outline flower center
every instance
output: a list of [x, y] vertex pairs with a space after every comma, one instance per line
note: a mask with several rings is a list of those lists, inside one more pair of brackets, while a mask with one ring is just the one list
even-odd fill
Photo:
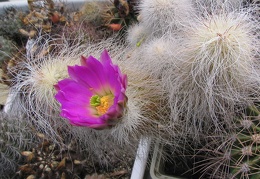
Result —
[[111, 106], [113, 105], [114, 101], [114, 97], [111, 93], [110, 95], [106, 95], [101, 97], [97, 95], [92, 96], [90, 100], [90, 105], [94, 107], [97, 111], [98, 115], [100, 116], [106, 113]]

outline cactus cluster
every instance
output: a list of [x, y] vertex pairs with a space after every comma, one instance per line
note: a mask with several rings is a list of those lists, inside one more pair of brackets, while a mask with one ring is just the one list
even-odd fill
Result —
[[[27, 16], [27, 20], [34, 22], [34, 15], [38, 16], [34, 25], [47, 33], [35, 35], [27, 43], [27, 52], [12, 69], [12, 80], [10, 110], [27, 115], [26, 123], [32, 123], [36, 131], [43, 133], [53, 143], [61, 148], [66, 147], [70, 141], [75, 141], [75, 146], [78, 154], [96, 161], [101, 165], [109, 166], [119, 160], [124, 162], [124, 156], [127, 149], [130, 158], [134, 156], [138, 141], [143, 137], [158, 139], [170, 146], [168, 156], [175, 157], [177, 161], [184, 161], [183, 165], [193, 169], [197, 176], [209, 178], [259, 178], [259, 172], [259, 106], [260, 96], [259, 23], [255, 17], [257, 7], [253, 4], [245, 6], [243, 1], [183, 0], [141, 0], [138, 5], [140, 15], [127, 31], [126, 42], [123, 37], [113, 36], [98, 42], [88, 38], [88, 34], [80, 30], [85, 27], [74, 25], [74, 21], [62, 21], [63, 14], [54, 12], [52, 1], [46, 1], [52, 12], [51, 18], [46, 14], [40, 14], [32, 10]], [[104, 77], [99, 72], [103, 73], [103, 67], [97, 62], [89, 71], [86, 61], [81, 56], [91, 57], [93, 63], [93, 58], [98, 58], [105, 48], [108, 52], [115, 69], [119, 68], [127, 76], [120, 80], [124, 81], [124, 100], [122, 105], [111, 112], [112, 107], [115, 102], [112, 90], [106, 81], [113, 82], [119, 80]], [[114, 1], [114, 8], [107, 13], [108, 18], [107, 25], [116, 24], [122, 25], [130, 13], [129, 6], [137, 1], [121, 1]], [[93, 119], [103, 120], [108, 123], [102, 115], [108, 117], [121, 110], [119, 117], [108, 121], [116, 122], [105, 126], [102, 130], [95, 130], [84, 124], [97, 125]], [[63, 32], [60, 37], [54, 36], [56, 32], [51, 26], [56, 27], [66, 24], [73, 29], [79, 29], [75, 35]], [[74, 100], [72, 92], [79, 85], [79, 81], [84, 81], [79, 95]], [[101, 90], [94, 89], [101, 86], [112, 94], [108, 102]], [[87, 76], [83, 80], [82, 69], [99, 78], [92, 80]], [[89, 4], [73, 18], [80, 17], [94, 4]], [[94, 11], [89, 18], [91, 25], [97, 17]], [[105, 100], [101, 104], [100, 100], [93, 106], [91, 99]], [[59, 102], [55, 98], [57, 92], [63, 96]], [[97, 106], [103, 109], [104, 113], [96, 113]], [[73, 124], [82, 127], [70, 125], [67, 119], [73, 119]], [[90, 101], [81, 98], [86, 93]], [[97, 98], [92, 98], [95, 93], [99, 93]], [[55, 167], [49, 166], [50, 170], [55, 171]], [[119, 71], [108, 67], [112, 72]], [[88, 115], [84, 114], [86, 106]], [[120, 19], [113, 19], [118, 15]], [[186, 154], [195, 158], [188, 158]]]
[[0, 176], [4, 178], [6, 178], [11, 177], [16, 170], [18, 166], [18, 165], [23, 159], [21, 152], [32, 147], [34, 138], [33, 132], [32, 130], [25, 121], [21, 121], [21, 120], [25, 120], [20, 117], [18, 117], [10, 116], [1, 112], [0, 117]]
[[[241, 2], [230, 1], [226, 3], [219, 2], [221, 6], [211, 9], [198, 1], [192, 1], [186, 0], [182, 2], [167, 0], [161, 1], [157, 0], [149, 1], [143, 0], [140, 4], [140, 19], [139, 23], [132, 26], [128, 31], [128, 40], [130, 48], [134, 51], [129, 58], [139, 65], [138, 67], [147, 71], [153, 76], [161, 80], [164, 88], [168, 93], [168, 105], [170, 108], [170, 118], [175, 129], [180, 124], [182, 132], [193, 132], [195, 137], [199, 140], [201, 132], [207, 131], [210, 135], [223, 129], [223, 126], [231, 126], [233, 122], [230, 118], [242, 108], [252, 104], [252, 102], [260, 100], [259, 91], [259, 54], [258, 26], [251, 12], [252, 9], [243, 9]], [[233, 4], [233, 8], [227, 8], [227, 7]], [[209, 1], [210, 4], [214, 2]]]
[[[172, 137], [171, 143], [172, 147], [172, 158], [176, 157], [174, 153], [181, 153], [185, 155], [188, 148], [188, 153], [194, 153], [196, 160], [193, 164], [194, 172], [198, 171], [198, 165], [204, 163], [202, 171], [210, 171], [205, 176], [214, 178], [229, 173], [224, 170], [232, 168], [231, 164], [236, 168], [235, 164], [227, 161], [231, 157], [229, 151], [231, 152], [230, 143], [237, 145], [240, 143], [232, 142], [232, 137], [225, 143], [226, 137], [234, 133], [233, 129], [236, 121], [234, 116], [243, 113], [243, 109], [260, 101], [259, 60], [259, 21], [255, 18], [256, 6], [252, 5], [248, 6], [241, 1], [187, 1], [156, 0], [148, 1], [140, 1], [140, 22], [129, 28], [127, 38], [128, 44], [132, 50], [130, 59], [139, 65], [138, 68], [145, 69], [152, 76], [161, 80], [169, 101], [166, 105], [170, 108], [168, 135]], [[207, 160], [214, 158], [204, 153], [205, 158], [202, 162], [194, 149], [204, 145], [219, 148], [218, 152], [224, 154], [220, 157], [216, 157], [209, 166]], [[221, 146], [211, 141], [211, 137], [216, 139], [215, 135], [219, 137], [224, 144]]]

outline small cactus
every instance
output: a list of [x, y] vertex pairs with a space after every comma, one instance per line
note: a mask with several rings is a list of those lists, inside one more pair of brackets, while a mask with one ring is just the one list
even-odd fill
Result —
[[238, 132], [236, 136], [236, 140], [232, 146], [231, 151], [231, 160], [230, 169], [231, 177], [234, 178], [259, 178], [260, 176], [260, 120], [260, 111], [255, 107], [251, 107], [247, 109], [247, 115], [248, 115], [244, 120], [240, 121], [240, 127], [238, 128]]
[[20, 152], [30, 147], [32, 143], [33, 137], [33, 135], [30, 128], [23, 122], [16, 118], [14, 118], [2, 113], [0, 113], [0, 176], [4, 178], [6, 178], [10, 176], [15, 172], [18, 165], [22, 160], [22, 158]]
[[207, 145], [196, 154], [195, 158], [199, 158], [203, 155], [205, 158], [199, 162], [195, 164], [195, 168], [201, 168], [196, 172], [201, 172], [203, 177], [207, 176], [209, 178], [229, 178], [233, 179], [238, 178], [250, 178], [254, 179], [260, 177], [260, 124], [260, 111], [255, 106], [247, 108], [242, 120], [241, 118], [237, 120], [236, 127], [232, 133], [227, 133], [226, 137], [222, 136], [218, 137], [209, 137], [211, 142], [208, 142]]

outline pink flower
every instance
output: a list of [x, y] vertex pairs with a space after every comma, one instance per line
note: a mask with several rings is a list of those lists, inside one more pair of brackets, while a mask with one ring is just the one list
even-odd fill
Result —
[[58, 92], [54, 97], [61, 103], [61, 116], [68, 119], [72, 125], [83, 126], [98, 129], [105, 128], [112, 125], [115, 125], [123, 114], [123, 111], [127, 101], [127, 98], [125, 94], [127, 83], [127, 76], [121, 72], [117, 65], [113, 65], [108, 53], [105, 49], [100, 57], [100, 61], [91, 56], [89, 58], [81, 57], [81, 66], [69, 66], [68, 71], [70, 78], [61, 80], [55, 86]]

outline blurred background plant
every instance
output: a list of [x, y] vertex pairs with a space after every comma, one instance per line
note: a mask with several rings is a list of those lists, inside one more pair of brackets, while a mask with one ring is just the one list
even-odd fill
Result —
[[27, 38], [20, 35], [19, 29], [23, 28], [25, 27], [22, 20], [26, 14], [26, 12], [23, 12], [13, 7], [6, 7], [5, 10], [3, 14], [1, 14], [0, 21], [1, 26], [0, 27], [0, 36], [2, 36], [7, 39], [13, 41], [13, 43], [19, 45], [20, 47], [26, 44], [26, 42]]
[[10, 40], [9, 40], [3, 36], [0, 36], [0, 68], [2, 68], [2, 64], [6, 61], [10, 59], [15, 53], [18, 50], [15, 47], [14, 41]]
[[110, 0], [111, 4], [110, 6], [107, 6], [102, 15], [102, 17], [104, 21], [104, 25], [114, 31], [125, 30], [132, 24], [137, 22], [138, 10], [137, 6], [138, 4], [138, 0], [114, 0], [113, 2]]
[[10, 60], [16, 55], [18, 51], [26, 45], [27, 38], [22, 36], [19, 31], [19, 29], [23, 28], [24, 24], [22, 23], [22, 19], [25, 15], [25, 12], [19, 11], [19, 10], [12, 7], [7, 7], [2, 15], [1, 14], [0, 21], [0, 67], [2, 72], [1, 75], [1, 82], [5, 83], [9, 85], [10, 81], [6, 80], [9, 78], [7, 74], [8, 72], [7, 67]]
[[26, 123], [25, 118], [17, 116], [11, 116], [2, 112], [0, 114], [0, 172], [1, 178], [11, 178], [16, 171], [17, 171], [17, 167], [23, 162], [25, 161], [25, 159], [22, 155], [26, 151], [31, 149], [36, 143], [36, 137], [32, 128]]
[[[10, 86], [15, 76], [13, 75], [19, 70], [24, 70], [24, 68], [16, 67], [16, 65], [25, 59], [33, 59], [35, 54], [37, 54], [37, 58], [44, 58], [51, 53], [57, 53], [60, 49], [58, 47], [67, 42], [71, 46], [75, 46], [75, 39], [79, 39], [82, 44], [93, 42], [97, 42], [112, 35], [112, 31], [105, 27], [103, 27], [101, 13], [107, 3], [108, 2], [87, 2], [79, 9], [73, 9], [73, 6], [69, 6], [64, 2], [55, 2], [52, 0], [28, 0], [28, 12], [22, 11], [13, 7], [6, 8], [4, 13], [0, 16], [0, 53], [1, 83]], [[6, 96], [9, 92], [5, 92], [2, 96]], [[6, 88], [1, 86], [2, 89]]]

